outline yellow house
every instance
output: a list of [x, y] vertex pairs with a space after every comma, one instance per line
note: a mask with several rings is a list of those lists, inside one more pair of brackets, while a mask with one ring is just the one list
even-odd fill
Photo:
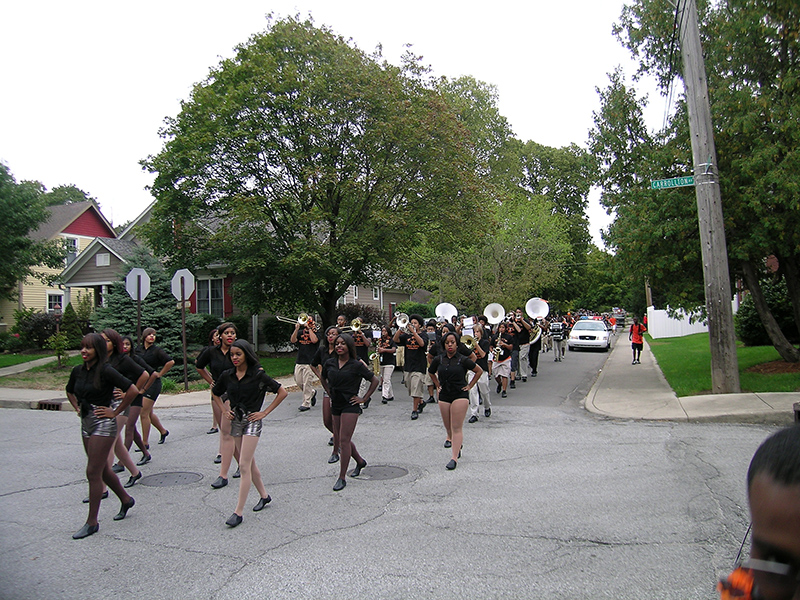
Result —
[[[50, 218], [36, 230], [30, 234], [31, 238], [38, 240], [62, 240], [68, 250], [65, 267], [69, 265], [96, 237], [117, 238], [114, 229], [102, 214], [94, 200], [48, 207]], [[14, 325], [14, 309], [33, 309], [44, 312], [53, 312], [58, 304], [63, 309], [65, 298], [63, 286], [56, 284], [48, 286], [33, 278], [18, 283], [18, 298], [14, 301], [0, 300], [0, 332]], [[47, 274], [58, 275], [62, 271], [42, 267], [36, 271]], [[72, 301], [76, 299], [76, 292], [95, 294], [93, 287], [83, 290], [73, 289]]]

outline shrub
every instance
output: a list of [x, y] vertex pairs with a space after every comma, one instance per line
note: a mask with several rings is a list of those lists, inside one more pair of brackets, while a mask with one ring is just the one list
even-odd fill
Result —
[[39, 312], [32, 309], [14, 310], [15, 324], [11, 332], [20, 334], [20, 343], [24, 349], [31, 348], [37, 348], [41, 349], [45, 347], [48, 338], [54, 334], [56, 330], [56, 315], [49, 313]]
[[66, 336], [66, 340], [67, 348], [72, 349], [79, 348], [83, 335], [82, 329], [79, 325], [77, 314], [70, 302], [65, 308], [61, 317], [60, 331]]
[[259, 340], [268, 346], [275, 348], [280, 348], [288, 345], [294, 326], [288, 323], [282, 322], [274, 317], [265, 318], [262, 328], [263, 339]]
[[187, 343], [197, 344], [204, 347], [208, 345], [209, 341], [209, 332], [220, 324], [220, 319], [214, 315], [197, 313], [199, 314], [192, 315], [191, 324], [187, 318]]
[[380, 326], [388, 324], [386, 316], [378, 307], [369, 305], [359, 304], [344, 304], [337, 307], [338, 314], [343, 314], [347, 319], [348, 324], [354, 319], [358, 317], [366, 324], [374, 324]]
[[[777, 282], [765, 281], [761, 282], [763, 292], [767, 303], [780, 328], [789, 341], [797, 343], [799, 337], [797, 329], [793, 319], [793, 311], [785, 282], [781, 279]], [[747, 293], [735, 316], [735, 328], [738, 338], [747, 346], [768, 346], [772, 344], [756, 310], [755, 305], [751, 295]]]
[[67, 352], [69, 348], [69, 337], [64, 330], [60, 330], [59, 332], [49, 337], [47, 341], [47, 347], [55, 352], [58, 360], [58, 367], [61, 368], [65, 359], [68, 355]]

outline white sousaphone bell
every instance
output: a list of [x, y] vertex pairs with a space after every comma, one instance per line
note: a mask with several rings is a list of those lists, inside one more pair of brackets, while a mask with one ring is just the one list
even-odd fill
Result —
[[505, 318], [506, 312], [505, 308], [500, 303], [490, 303], [484, 308], [483, 313], [487, 318], [489, 324], [495, 325], [500, 323]]
[[442, 318], [446, 323], [451, 323], [453, 317], [458, 315], [458, 309], [453, 305], [447, 302], [438, 304], [435, 308], [435, 313], [436, 317]]
[[[549, 305], [547, 301], [537, 297], [535, 297], [530, 299], [526, 302], [525, 309], [529, 317], [535, 321], [539, 319], [544, 319], [549, 313]], [[531, 340], [531, 344], [537, 343], [541, 337], [542, 331], [537, 322], [532, 332], [533, 336]]]

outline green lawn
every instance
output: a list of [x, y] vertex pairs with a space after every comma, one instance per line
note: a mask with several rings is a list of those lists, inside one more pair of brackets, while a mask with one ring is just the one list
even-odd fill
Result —
[[0, 354], [0, 368], [11, 366], [51, 356], [53, 356], [52, 352], [47, 353], [29, 354]]
[[[710, 393], [712, 385], [711, 377], [709, 333], [700, 333], [683, 337], [654, 339], [647, 335], [647, 340], [669, 384], [679, 397]], [[781, 359], [776, 350], [772, 346], [745, 347], [737, 342], [737, 354], [740, 376], [740, 385], [743, 392], [791, 392], [800, 391], [800, 373], [791, 373], [766, 375], [747, 371], [752, 366]]]

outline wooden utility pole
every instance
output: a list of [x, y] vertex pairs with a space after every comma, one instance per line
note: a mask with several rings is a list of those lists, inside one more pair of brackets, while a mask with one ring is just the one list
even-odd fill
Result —
[[684, 5], [682, 12], [680, 38], [693, 158], [696, 196], [704, 275], [706, 305], [710, 338], [712, 386], [712, 393], [740, 393], [740, 385], [731, 302], [732, 296], [728, 267], [728, 260], [720, 191], [717, 175], [717, 166], [706, 75], [700, 41], [695, 0], [682, 0]]

